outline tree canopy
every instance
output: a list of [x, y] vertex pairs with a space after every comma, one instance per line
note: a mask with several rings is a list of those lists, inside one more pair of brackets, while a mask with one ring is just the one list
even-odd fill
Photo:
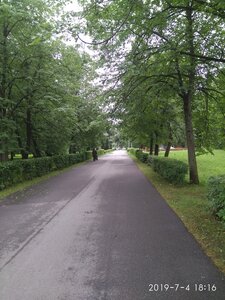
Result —
[[[164, 1], [158, 0], [89, 1], [80, 1], [84, 8], [83, 15], [86, 19], [82, 31], [93, 37], [92, 44], [100, 51], [102, 60], [109, 71], [106, 75], [105, 81], [110, 91], [110, 101], [114, 100], [113, 110], [118, 110], [122, 107], [123, 118], [126, 123], [130, 114], [129, 133], [134, 129], [139, 132], [140, 137], [144, 134], [148, 134], [156, 128], [160, 129], [159, 134], [163, 141], [166, 123], [168, 127], [178, 127], [171, 124], [176, 119], [185, 130], [185, 138], [188, 151], [190, 182], [199, 183], [196, 159], [196, 152], [211, 151], [215, 147], [224, 144], [224, 132], [221, 127], [224, 122], [223, 108], [224, 100], [224, 44], [225, 40], [224, 29], [224, 3], [216, 0], [205, 1], [201, 0], [168, 0]], [[148, 101], [147, 108], [147, 118], [142, 112], [144, 106]], [[73, 32], [81, 39], [80, 32]], [[137, 121], [139, 115], [143, 116], [142, 120]], [[161, 108], [164, 112], [160, 115]], [[154, 118], [159, 114], [160, 118]]]
[[83, 150], [95, 146], [100, 146], [104, 139], [107, 119], [99, 104], [97, 88], [91, 83], [95, 77], [95, 64], [89, 55], [79, 51], [78, 45], [69, 45], [60, 33], [62, 24], [61, 14], [65, 1], [25, 1], [0, 1], [0, 8], [0, 130], [0, 160], [7, 160], [10, 153], [21, 153], [23, 158], [27, 158], [30, 152], [36, 157]]

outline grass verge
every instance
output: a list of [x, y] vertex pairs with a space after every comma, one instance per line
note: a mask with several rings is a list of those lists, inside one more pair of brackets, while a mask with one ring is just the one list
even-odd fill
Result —
[[58, 175], [66, 171], [79, 166], [83, 165], [89, 161], [91, 160], [86, 160], [86, 161], [78, 163], [63, 169], [51, 172], [43, 176], [34, 178], [35, 179], [25, 181], [15, 185], [7, 188], [1, 191], [0, 192], [0, 202], [6, 197], [16, 192], [24, 190], [26, 188], [38, 183], [46, 180], [50, 178]]
[[203, 185], [197, 186], [186, 184], [184, 186], [178, 187], [170, 184], [163, 179], [147, 165], [141, 162], [131, 154], [131, 157], [136, 163], [139, 168], [152, 183], [168, 204], [175, 212], [182, 221], [188, 230], [195, 238], [199, 243], [204, 251], [212, 260], [217, 267], [225, 274], [225, 225], [214, 218], [210, 213], [207, 199], [206, 198], [206, 187]]

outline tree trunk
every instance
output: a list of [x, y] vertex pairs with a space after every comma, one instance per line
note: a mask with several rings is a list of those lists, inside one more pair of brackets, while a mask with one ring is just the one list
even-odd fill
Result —
[[187, 23], [186, 28], [186, 32], [188, 47], [191, 54], [189, 60], [188, 83], [188, 88], [187, 92], [183, 94], [183, 102], [184, 112], [185, 126], [186, 136], [188, 151], [189, 173], [190, 183], [199, 184], [196, 156], [195, 153], [195, 145], [193, 129], [192, 118], [192, 101], [194, 94], [195, 84], [196, 64], [194, 56], [195, 52], [194, 43], [194, 29], [193, 25], [194, 19], [193, 8], [192, 6], [193, 2], [190, 2], [186, 12]]
[[41, 157], [41, 155], [42, 157], [41, 152], [39, 148], [35, 138], [33, 137], [35, 136], [32, 136], [32, 140], [34, 148], [34, 156], [37, 157]]
[[28, 156], [31, 151], [32, 135], [32, 118], [30, 106], [30, 102], [29, 100], [27, 111], [26, 128], [26, 138], [27, 140], [26, 145], [27, 159], [28, 157]]
[[191, 99], [186, 95], [183, 100], [184, 113], [185, 125], [186, 136], [188, 152], [189, 172], [190, 183], [199, 184], [198, 172], [197, 168], [197, 164], [195, 152], [195, 146], [193, 130], [192, 119]]
[[169, 126], [169, 136], [167, 145], [164, 156], [167, 157], [169, 157], [170, 150], [172, 145], [172, 141], [173, 137], [172, 138], [172, 133], [170, 125]]
[[164, 156], [167, 157], [169, 157], [169, 155], [172, 143], [170, 142], [172, 141], [168, 141], [165, 152]]
[[153, 151], [154, 143], [153, 145], [154, 141], [152, 136], [150, 139], [150, 152], [149, 150], [150, 155], [153, 155]]
[[157, 144], [155, 144], [154, 153], [155, 156], [158, 156], [159, 152], [159, 145]]
[[0, 161], [2, 162], [3, 161], [7, 161], [8, 159], [8, 153], [6, 150], [4, 153], [0, 153]]

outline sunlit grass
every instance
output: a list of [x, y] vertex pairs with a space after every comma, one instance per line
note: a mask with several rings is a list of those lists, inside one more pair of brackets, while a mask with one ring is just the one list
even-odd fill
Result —
[[[206, 196], [206, 188], [205, 184], [199, 186], [195, 185], [186, 184], [180, 187], [170, 184], [163, 179], [147, 165], [142, 163], [132, 156], [140, 169], [153, 184], [159, 192], [183, 222], [189, 231], [197, 240], [205, 252], [213, 261], [220, 270], [225, 273], [225, 225], [220, 222], [213, 217], [210, 212], [208, 202]], [[215, 156], [203, 156], [198, 158], [200, 169], [200, 180], [205, 183], [208, 177], [212, 175], [216, 175], [219, 173], [225, 173], [223, 165], [225, 161], [225, 152], [219, 150], [215, 152]], [[171, 152], [171, 157], [183, 160], [187, 159], [187, 153], [184, 151], [180, 152]]]

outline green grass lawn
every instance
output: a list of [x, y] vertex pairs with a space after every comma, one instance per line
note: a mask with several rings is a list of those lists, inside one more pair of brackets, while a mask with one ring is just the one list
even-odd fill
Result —
[[[199, 156], [198, 159], [199, 175], [201, 183], [200, 185], [191, 185], [187, 183], [183, 186], [175, 186], [165, 181], [147, 165], [138, 161], [136, 157], [132, 156], [139, 168], [152, 183], [182, 221], [189, 231], [197, 240], [204, 251], [213, 261], [220, 270], [225, 273], [225, 225], [213, 217], [209, 209], [209, 204], [206, 195], [206, 181], [211, 175], [225, 174], [225, 151], [219, 150], [215, 150], [215, 156], [207, 155]], [[185, 161], [187, 160], [187, 151], [173, 151], [170, 155], [171, 158], [179, 159]]]
[[[20, 154], [15, 154], [14, 159], [22, 159], [22, 155]], [[33, 158], [33, 154], [29, 154], [28, 157], [29, 158]], [[10, 160], [10, 157], [9, 158]]]
[[[210, 154], [210, 153], [198, 156], [197, 157], [198, 170], [199, 174], [200, 182], [201, 185], [206, 185], [206, 183], [209, 177], [218, 175], [225, 174], [225, 151], [223, 150], [214, 150], [214, 155]], [[169, 157], [172, 158], [176, 159], [181, 160], [187, 163], [187, 152], [186, 150], [182, 150], [180, 151], [171, 151]], [[164, 152], [160, 152], [160, 155], [164, 155]]]

